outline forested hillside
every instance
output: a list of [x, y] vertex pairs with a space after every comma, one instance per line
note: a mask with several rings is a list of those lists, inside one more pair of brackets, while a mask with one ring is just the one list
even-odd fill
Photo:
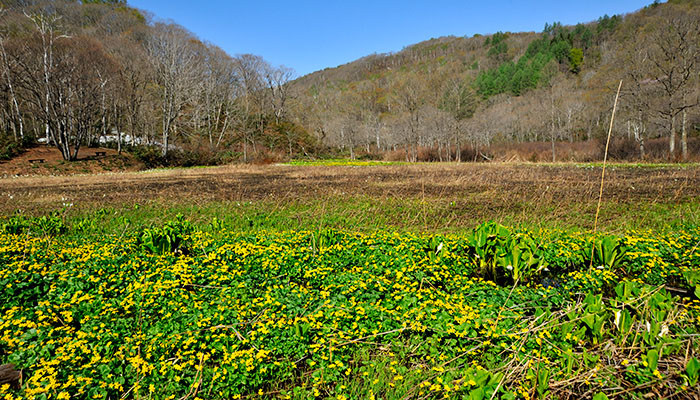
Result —
[[613, 158], [686, 160], [700, 157], [699, 124], [700, 2], [683, 0], [651, 5], [628, 15], [603, 16], [596, 21], [566, 27], [553, 21], [540, 32], [511, 33], [439, 38], [412, 45], [394, 54], [377, 54], [293, 80], [295, 72], [283, 66], [273, 66], [255, 54], [229, 55], [213, 44], [204, 42], [178, 24], [158, 20], [145, 11], [133, 9], [123, 0], [1, 0], [0, 25], [0, 158], [9, 158], [28, 145], [47, 142], [58, 147], [66, 160], [77, 159], [81, 147], [102, 143], [121, 150], [124, 146], [150, 164], [205, 164], [227, 162], [246, 162], [332, 155], [415, 160], [449, 160], [523, 159], [534, 160], [601, 159], [599, 139], [607, 132], [615, 89], [623, 79], [619, 113], [615, 120]]
[[121, 149], [124, 145], [154, 163], [187, 163], [192, 164], [240, 161], [313, 151], [316, 141], [287, 119], [288, 82], [293, 73], [290, 69], [271, 65], [258, 56], [247, 54], [232, 57], [216, 46], [202, 41], [182, 27], [174, 23], [159, 22], [145, 12], [129, 7], [124, 0], [3, 0], [0, 27], [0, 89], [4, 156], [8, 157], [25, 145], [38, 141], [52, 143], [58, 147], [67, 161], [77, 159], [81, 146], [105, 142]]
[[[672, 1], [664, 4], [655, 3], [629, 15], [603, 16], [596, 21], [566, 27], [554, 21], [538, 33], [497, 33], [485, 36], [437, 38], [410, 46], [395, 54], [375, 54], [345, 65], [317, 72], [294, 81], [292, 85], [297, 93], [295, 108], [298, 122], [321, 139], [350, 153], [363, 148], [363, 153], [394, 150], [396, 158], [453, 160], [465, 157], [482, 159], [502, 156], [492, 146], [503, 148], [526, 142], [550, 142], [548, 159], [556, 160], [572, 154], [556, 154], [555, 144], [587, 142], [603, 136], [609, 124], [613, 100], [619, 80], [623, 80], [620, 111], [615, 120], [615, 155], [621, 158], [666, 158], [685, 159], [700, 150], [696, 139], [700, 115], [698, 107], [700, 40], [700, 4], [696, 1]], [[595, 146], [577, 146], [589, 150], [583, 157], [595, 158], [602, 155]]]

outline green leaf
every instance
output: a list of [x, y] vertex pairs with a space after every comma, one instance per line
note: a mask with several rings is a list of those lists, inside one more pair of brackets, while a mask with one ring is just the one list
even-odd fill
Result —
[[478, 388], [476, 389], [471, 391], [469, 397], [470, 400], [480, 400], [484, 399], [485, 395], [484, 389], [482, 388]]
[[647, 354], [647, 360], [648, 366], [651, 371], [653, 371], [657, 369], [659, 356], [658, 351], [654, 349], [651, 349]]
[[700, 361], [695, 358], [691, 358], [688, 362], [686, 366], [686, 372], [689, 379], [690, 386], [695, 386], [698, 382], [699, 375], [700, 369]]

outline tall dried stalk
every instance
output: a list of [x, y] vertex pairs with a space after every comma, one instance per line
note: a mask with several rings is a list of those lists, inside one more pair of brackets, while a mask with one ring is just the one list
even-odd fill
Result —
[[599, 195], [594, 222], [593, 237], [594, 243], [593, 241], [591, 252], [591, 260], [589, 268], [592, 268], [595, 245], [595, 238], [597, 231], [597, 224], [601, 205], [604, 186], [605, 174], [608, 153], [609, 147], [616, 109], [622, 84], [622, 79], [620, 81], [615, 99], [608, 133], [606, 143], [603, 162], [600, 186]]

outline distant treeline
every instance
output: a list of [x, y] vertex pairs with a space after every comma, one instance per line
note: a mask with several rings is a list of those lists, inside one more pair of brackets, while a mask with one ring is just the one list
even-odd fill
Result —
[[[624, 143], [626, 158], [691, 160], [700, 120], [700, 4], [694, 0], [676, 0], [662, 4], [656, 3], [628, 15], [603, 16], [596, 21], [579, 25], [546, 24], [541, 33], [500, 32], [486, 36], [437, 38], [413, 45], [395, 54], [375, 54], [336, 68], [331, 68], [296, 79], [291, 69], [273, 65], [252, 54], [230, 56], [213, 44], [202, 41], [178, 24], [161, 22], [121, 0], [4, 0], [0, 20], [0, 158], [11, 157], [28, 145], [46, 143], [58, 147], [66, 160], [76, 159], [82, 146], [105, 145], [128, 149], [150, 165], [272, 161], [284, 158], [336, 156], [443, 160], [450, 161], [501, 159], [500, 150], [535, 143], [549, 143], [549, 161], [568, 158], [560, 144], [585, 142], [590, 150], [608, 131], [614, 92], [620, 79], [624, 84], [614, 128], [615, 143]], [[658, 143], [665, 143], [665, 152], [659, 154]]]

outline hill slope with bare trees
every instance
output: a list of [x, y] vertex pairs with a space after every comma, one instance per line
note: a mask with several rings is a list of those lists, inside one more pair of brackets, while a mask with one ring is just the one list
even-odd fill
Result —
[[[696, 1], [673, 1], [662, 4], [656, 3], [628, 15], [604, 16], [593, 22], [567, 27], [557, 23], [547, 24], [540, 33], [497, 33], [489, 36], [443, 37], [412, 45], [395, 54], [375, 54], [348, 64], [310, 74], [293, 82], [298, 122], [319, 138], [351, 154], [364, 148], [363, 153], [395, 151], [395, 157], [410, 160], [425, 159], [458, 160], [464, 156], [481, 158], [480, 153], [505, 152], [515, 144], [535, 142], [520, 148], [549, 149], [547, 159], [558, 160], [572, 154], [557, 154], [556, 149], [566, 143], [590, 142], [603, 135], [608, 126], [614, 93], [619, 80], [624, 80], [620, 114], [616, 117], [614, 154], [620, 158], [659, 158], [686, 159], [700, 152], [697, 136], [700, 119], [698, 106], [700, 41], [700, 4]], [[599, 152], [594, 144], [562, 146], [568, 149], [583, 148], [578, 157], [597, 158]]]
[[250, 54], [230, 56], [214, 44], [203, 42], [177, 23], [156, 21], [146, 12], [129, 7], [124, 0], [11, 0], [3, 0], [0, 20], [0, 91], [2, 124], [0, 131], [4, 159], [10, 157], [22, 147], [39, 141], [57, 146], [65, 160], [76, 160], [82, 147], [106, 143], [120, 151], [125, 145], [152, 164], [204, 164], [239, 160], [243, 162], [316, 150], [316, 141], [287, 118], [287, 84], [294, 72], [283, 66], [272, 66], [261, 57]]

